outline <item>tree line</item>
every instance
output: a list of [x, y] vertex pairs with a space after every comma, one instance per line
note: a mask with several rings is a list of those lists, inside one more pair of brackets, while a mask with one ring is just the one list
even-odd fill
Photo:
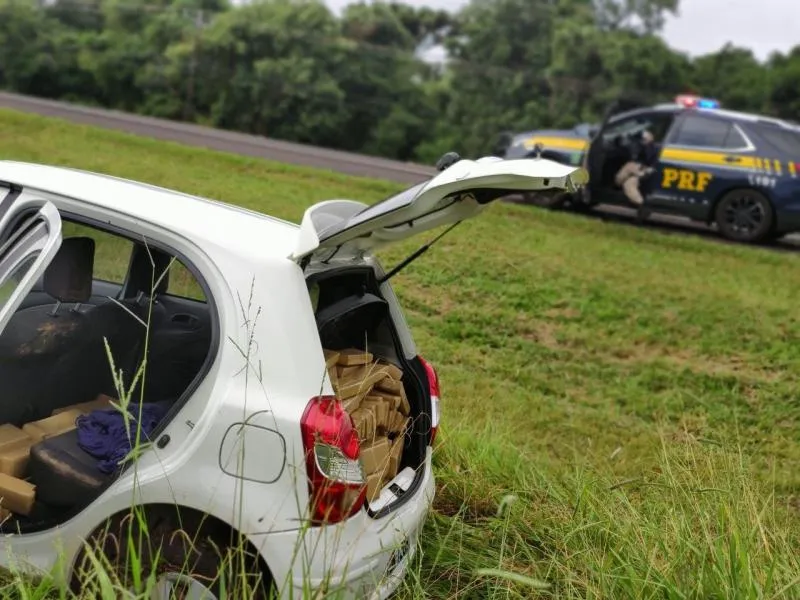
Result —
[[[800, 120], [800, 45], [785, 54], [775, 53], [762, 64], [746, 47], [727, 46], [714, 53], [693, 59], [668, 47], [659, 34], [667, 14], [677, 12], [679, 0], [474, 0], [458, 13], [411, 7], [398, 2], [355, 2], [337, 16], [320, 0], [263, 0], [235, 5], [225, 0], [0, 0], [0, 87], [26, 94], [72, 101], [398, 159], [430, 162], [449, 149], [471, 156], [490, 152], [500, 131], [569, 126], [599, 120], [608, 103], [621, 95], [634, 95], [646, 102], [663, 102], [688, 91], [719, 98], [726, 107]], [[448, 60], [443, 63], [424, 60], [425, 52], [440, 47]]]

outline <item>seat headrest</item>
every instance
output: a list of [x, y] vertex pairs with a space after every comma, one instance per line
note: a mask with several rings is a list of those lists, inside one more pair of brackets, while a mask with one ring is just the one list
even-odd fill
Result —
[[43, 288], [46, 293], [61, 302], [76, 303], [82, 303], [87, 301], [91, 298], [92, 290], [95, 243], [91, 237], [71, 237], [63, 240], [58, 252], [46, 270], [43, 277]]
[[[166, 293], [169, 285], [169, 275], [164, 273], [170, 266], [171, 256], [153, 248], [149, 249], [143, 245], [137, 244], [133, 251], [129, 268], [128, 281], [124, 295], [126, 297], [133, 297], [142, 292], [148, 296], [156, 296]], [[158, 284], [155, 290], [151, 289], [154, 281]]]

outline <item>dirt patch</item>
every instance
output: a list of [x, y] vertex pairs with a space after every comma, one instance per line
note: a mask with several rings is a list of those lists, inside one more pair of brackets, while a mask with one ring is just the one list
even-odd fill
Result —
[[415, 304], [427, 313], [433, 315], [444, 316], [459, 309], [459, 304], [456, 300], [440, 291], [433, 290], [427, 287], [415, 285], [406, 285], [399, 294], [401, 294], [405, 302], [411, 305], [411, 308]]
[[581, 316], [581, 312], [574, 308], [564, 307], [566, 308], [553, 308], [546, 311], [543, 314], [545, 317], [555, 319], [576, 319]]
[[39, 354], [43, 354], [49, 351], [63, 340], [67, 336], [75, 330], [77, 323], [71, 319], [65, 319], [58, 321], [48, 321], [40, 325], [37, 329], [37, 336], [19, 345], [16, 351], [16, 355], [21, 357]]
[[497, 512], [497, 504], [485, 498], [471, 496], [465, 497], [463, 491], [452, 489], [445, 485], [437, 485], [434, 508], [438, 513], [449, 518], [458, 517], [466, 524], [476, 524], [495, 517]]
[[777, 382], [781, 377], [780, 373], [752, 367], [749, 360], [745, 357], [733, 355], [724, 357], [711, 357], [699, 356], [686, 350], [673, 350], [641, 344], [617, 348], [609, 351], [608, 360], [622, 364], [637, 364], [661, 361], [666, 363], [670, 366], [697, 374], [719, 377], [730, 377], [765, 383]]
[[561, 347], [557, 337], [558, 328], [556, 324], [543, 321], [532, 320], [523, 315], [517, 316], [516, 325], [517, 331], [522, 338], [536, 343], [550, 349], [555, 349]]

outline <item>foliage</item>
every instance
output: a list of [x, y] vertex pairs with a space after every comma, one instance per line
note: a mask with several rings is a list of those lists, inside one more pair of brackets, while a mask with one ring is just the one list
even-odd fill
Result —
[[[433, 161], [443, 151], [455, 150], [469, 156], [490, 152], [500, 131], [566, 126], [599, 119], [609, 101], [624, 92], [661, 102], [689, 90], [715, 96], [731, 108], [768, 112], [794, 120], [800, 109], [800, 48], [760, 64], [747, 49], [730, 46], [694, 60], [669, 48], [658, 35], [666, 15], [677, 12], [679, 0], [474, 0], [456, 14], [414, 7], [399, 2], [354, 0], [338, 17], [320, 0], [262, 0], [245, 4], [211, 0], [0, 0], [0, 87], [27, 94], [70, 100], [174, 119], [186, 120], [278, 138], [407, 160]], [[444, 48], [447, 60], [441, 64], [424, 60], [424, 51]]]

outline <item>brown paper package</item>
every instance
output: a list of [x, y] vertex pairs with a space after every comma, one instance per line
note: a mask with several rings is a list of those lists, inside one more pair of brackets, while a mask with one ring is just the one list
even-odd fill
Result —
[[13, 477], [9, 475], [0, 473], [0, 507], [4, 508], [14, 513], [29, 516], [33, 506], [35, 495], [35, 486], [23, 480]]

